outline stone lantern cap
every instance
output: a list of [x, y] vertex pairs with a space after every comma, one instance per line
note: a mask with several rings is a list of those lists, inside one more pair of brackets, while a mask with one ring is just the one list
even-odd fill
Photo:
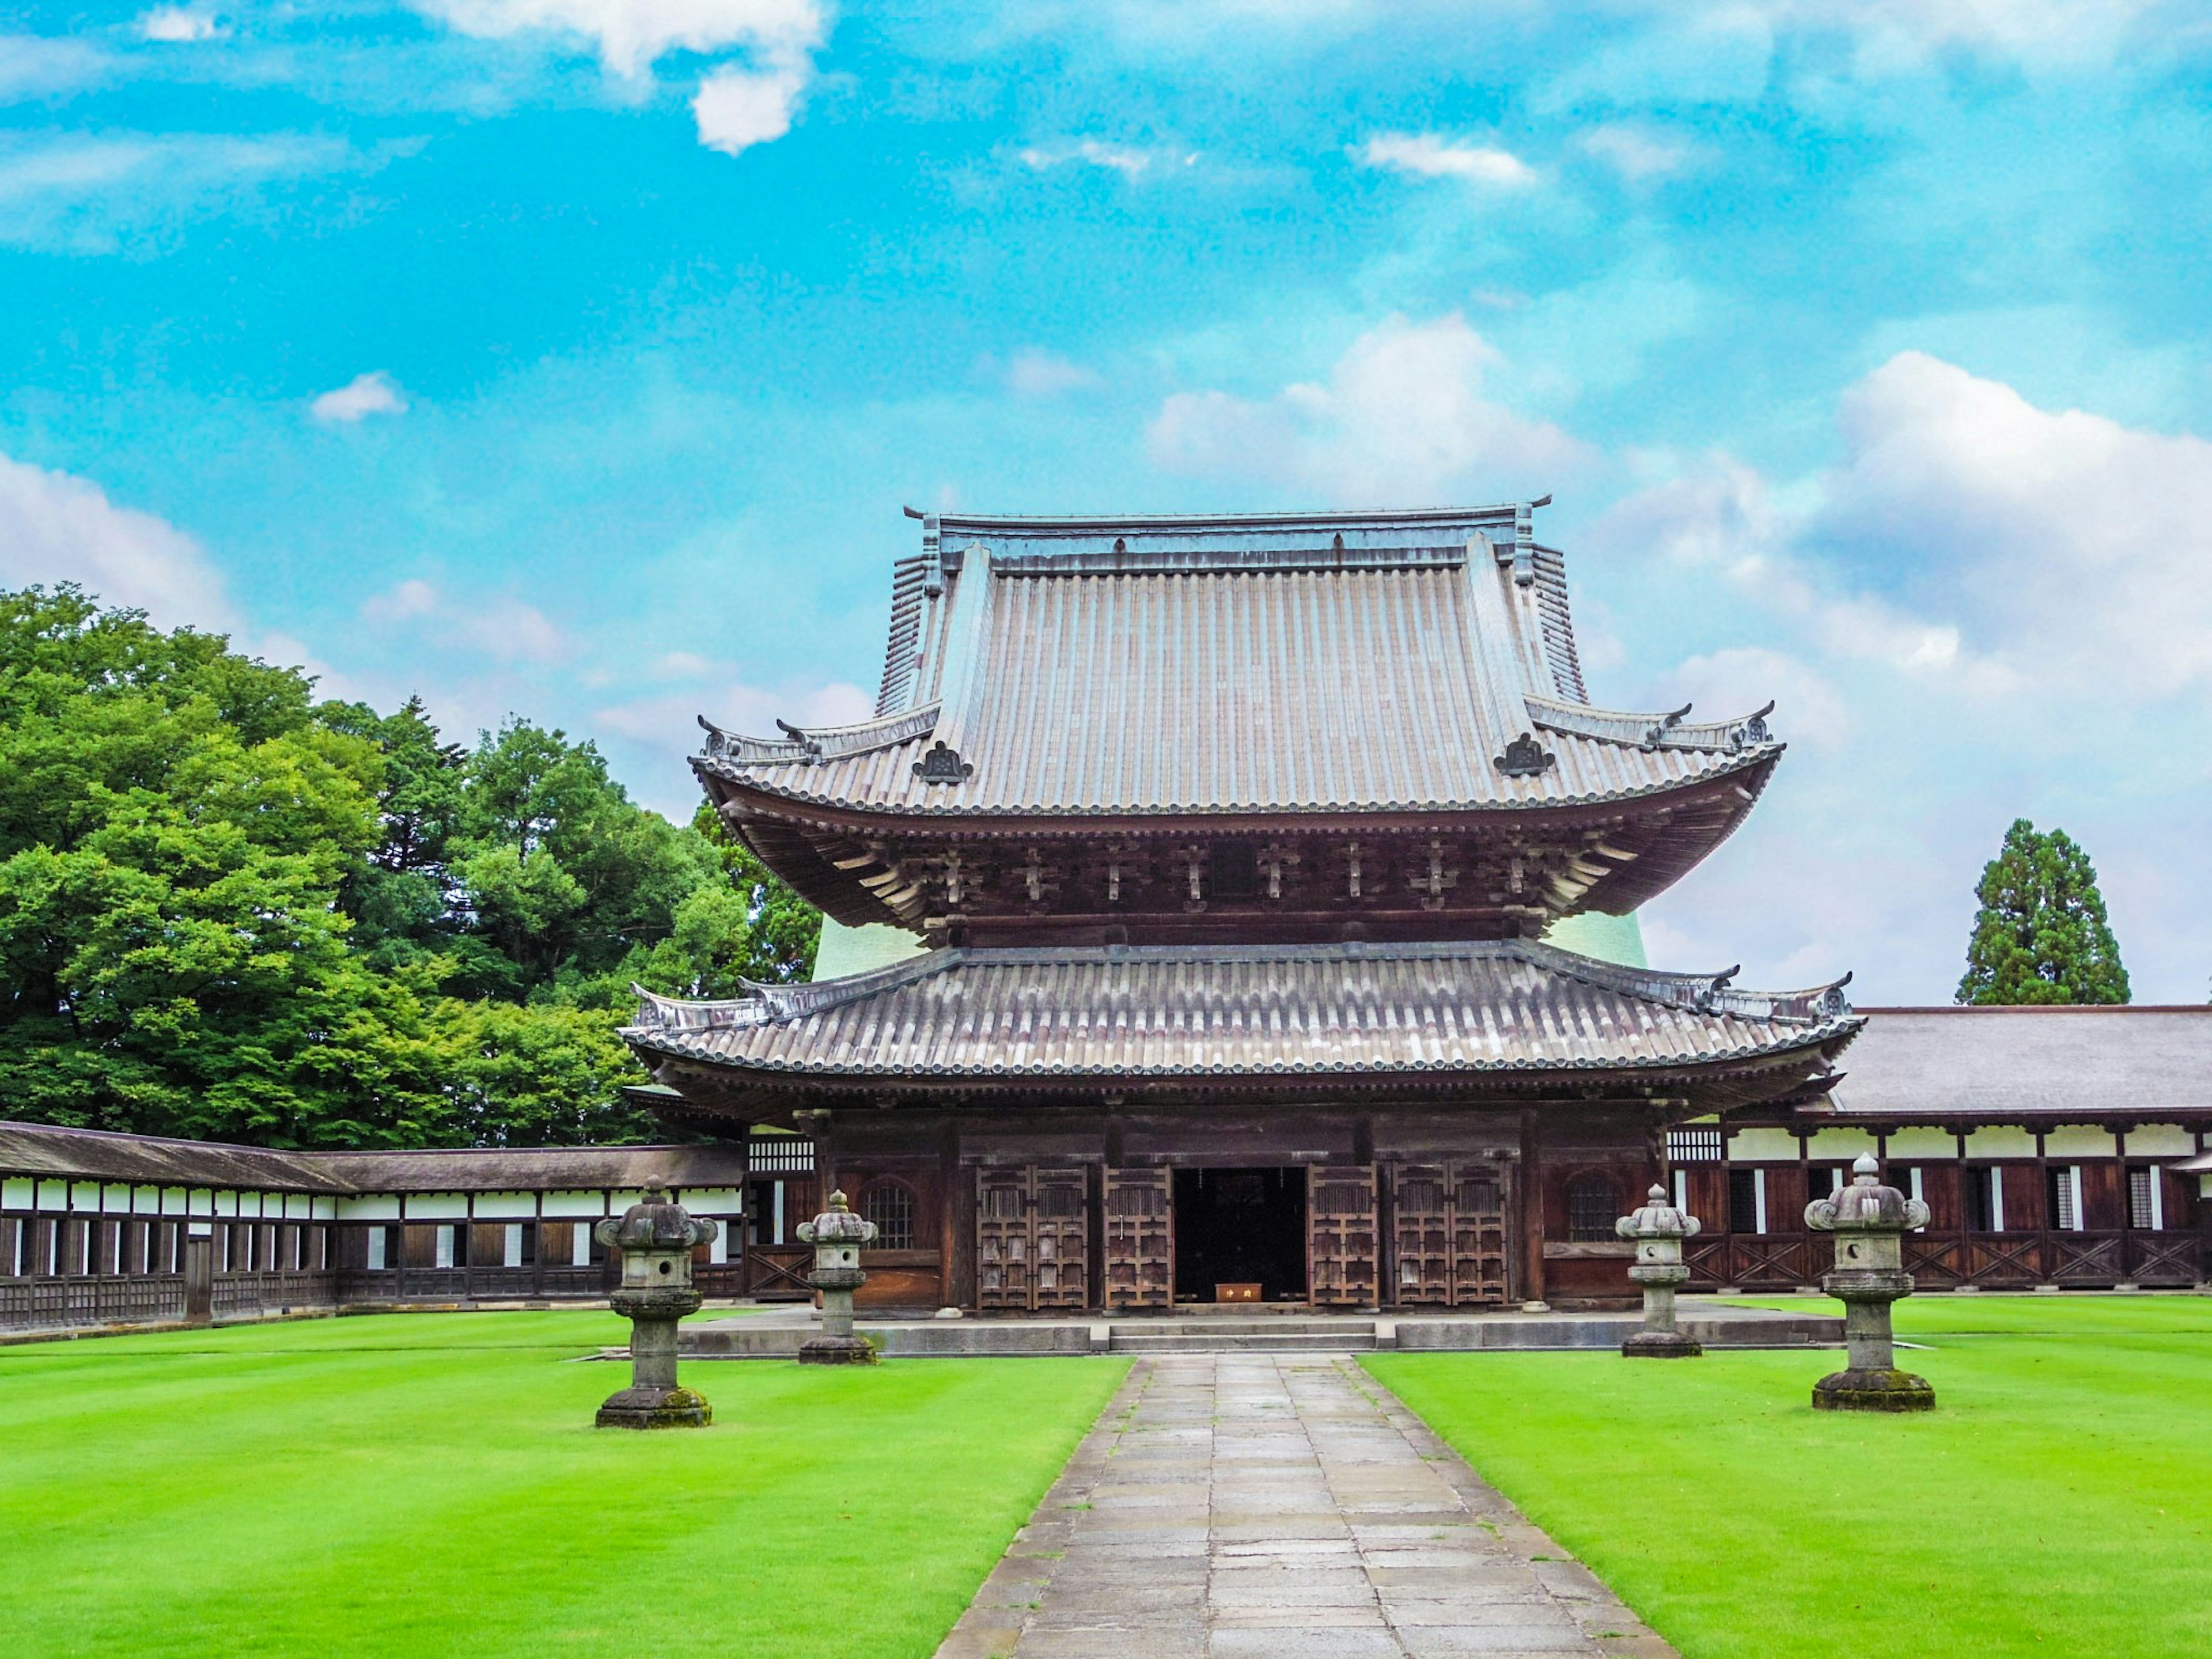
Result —
[[801, 1242], [818, 1245], [849, 1244], [857, 1246], [871, 1242], [878, 1236], [879, 1227], [850, 1211], [845, 1193], [833, 1190], [829, 1200], [829, 1209], [796, 1229]]
[[1814, 1200], [1807, 1206], [1805, 1218], [1808, 1226], [1816, 1231], [1853, 1232], [1898, 1232], [1925, 1227], [1931, 1217], [1925, 1202], [1908, 1197], [1896, 1188], [1881, 1183], [1879, 1162], [1870, 1154], [1862, 1154], [1853, 1164], [1854, 1182], [1829, 1198]]
[[1656, 1183], [1649, 1188], [1646, 1204], [1616, 1222], [1616, 1234], [1624, 1239], [1690, 1237], [1701, 1231], [1701, 1221], [1674, 1206], [1664, 1187]]
[[641, 1200], [611, 1224], [601, 1224], [600, 1242], [624, 1250], [685, 1250], [713, 1241], [720, 1230], [716, 1221], [692, 1217], [671, 1198], [664, 1184], [653, 1181], [643, 1188]]

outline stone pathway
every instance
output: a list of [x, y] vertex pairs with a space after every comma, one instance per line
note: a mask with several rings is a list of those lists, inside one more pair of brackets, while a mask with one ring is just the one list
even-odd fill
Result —
[[939, 1652], [938, 1659], [1420, 1659], [1570, 1654], [1675, 1659], [1674, 1650], [1638, 1621], [1598, 1580], [1534, 1527], [1347, 1356], [1186, 1354], [1140, 1360]]

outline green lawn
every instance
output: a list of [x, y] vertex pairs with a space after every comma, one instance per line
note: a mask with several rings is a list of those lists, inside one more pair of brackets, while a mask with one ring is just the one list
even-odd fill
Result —
[[14, 1659], [50, 1655], [629, 1655], [929, 1656], [1127, 1370], [1112, 1360], [896, 1361], [871, 1370], [826, 1370], [768, 1361], [687, 1365], [683, 1380], [709, 1395], [717, 1424], [703, 1432], [594, 1431], [595, 1405], [627, 1379], [626, 1366], [568, 1362], [625, 1335], [623, 1322], [604, 1312], [368, 1316], [0, 1348], [0, 1648]]
[[[1939, 1394], [1935, 1414], [1895, 1418], [1813, 1413], [1809, 1385], [1842, 1359], [1833, 1352], [1713, 1353], [1693, 1362], [1630, 1362], [1603, 1354], [1376, 1355], [1370, 1369], [1566, 1549], [1578, 1555], [1689, 1659], [1828, 1659], [1844, 1651], [1986, 1659], [2017, 1655], [2117, 1659], [2212, 1653], [2212, 1298], [1941, 1296], [1899, 1304], [1903, 1364], [1930, 1377]], [[1780, 1297], [1771, 1306], [1834, 1305]]]

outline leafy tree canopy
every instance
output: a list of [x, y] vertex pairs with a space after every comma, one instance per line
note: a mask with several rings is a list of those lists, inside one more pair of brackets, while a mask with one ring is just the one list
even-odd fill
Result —
[[299, 1146], [568, 1143], [647, 1139], [653, 1128], [618, 1092], [644, 1075], [617, 1038], [635, 981], [672, 994], [732, 994], [739, 978], [801, 980], [811, 972], [820, 918], [723, 833], [710, 811], [680, 827], [631, 802], [592, 744], [517, 719], [469, 746], [446, 742], [418, 698], [392, 713], [314, 698], [312, 680], [232, 652], [223, 636], [161, 629], [69, 586], [0, 593], [0, 1112], [29, 1121]]
[[2087, 854], [2061, 830], [2039, 833], [2027, 819], [2019, 819], [2008, 830], [1998, 855], [1986, 866], [1977, 890], [1980, 905], [1967, 951], [1967, 967], [1956, 994], [1958, 1002], [1982, 1006], [2046, 1004], [2124, 1004], [2130, 1000], [2130, 984]]

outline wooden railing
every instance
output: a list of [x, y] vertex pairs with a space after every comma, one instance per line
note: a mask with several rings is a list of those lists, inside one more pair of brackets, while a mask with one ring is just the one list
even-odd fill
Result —
[[0, 1329], [18, 1330], [181, 1321], [185, 1316], [185, 1284], [181, 1274], [0, 1279]]
[[293, 1271], [279, 1272], [217, 1273], [212, 1282], [213, 1316], [218, 1321], [285, 1312], [333, 1309], [337, 1302], [335, 1275], [329, 1272]]
[[[2122, 1284], [2166, 1288], [2194, 1286], [2208, 1277], [2208, 1241], [2199, 1231], [2102, 1231], [1908, 1234], [1904, 1240], [1904, 1265], [1923, 1291], [1952, 1290], [1965, 1285], [1993, 1290], [2032, 1288], [2039, 1285], [2102, 1289]], [[1773, 1291], [1816, 1285], [1833, 1262], [1832, 1237], [1818, 1233], [1720, 1234], [1693, 1238], [1685, 1245], [1692, 1291], [1708, 1291], [1728, 1285], [1748, 1291]]]

